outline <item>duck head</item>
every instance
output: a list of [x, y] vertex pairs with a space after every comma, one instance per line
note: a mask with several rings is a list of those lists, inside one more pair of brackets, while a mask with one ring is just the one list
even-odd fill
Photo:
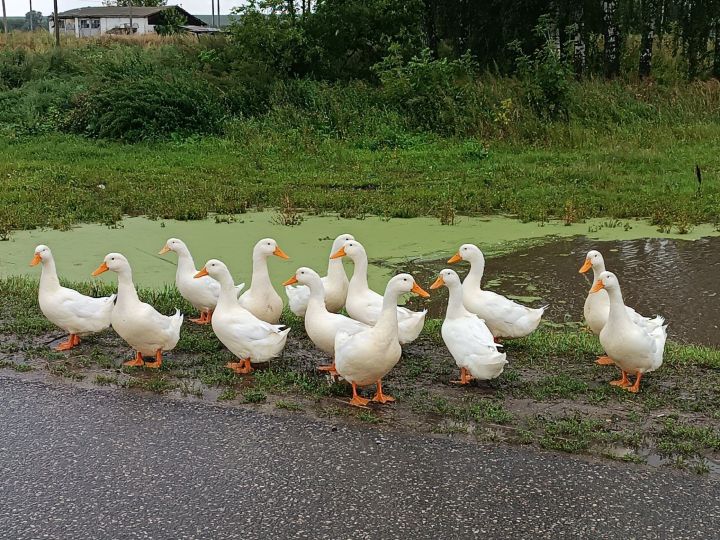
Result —
[[200, 278], [204, 276], [209, 276], [215, 280], [220, 281], [222, 277], [230, 275], [229, 269], [222, 261], [215, 259], [211, 259], [206, 262], [204, 267], [194, 275], [194, 278]]
[[416, 283], [412, 275], [405, 273], [399, 274], [390, 279], [386, 288], [386, 294], [391, 292], [399, 295], [410, 292], [417, 294], [422, 297], [428, 298], [429, 294]]
[[600, 252], [595, 250], [590, 250], [587, 254], [585, 261], [583, 265], [579, 270], [579, 273], [584, 273], [588, 272], [591, 268], [597, 271], [604, 271], [605, 266], [603, 257]]
[[430, 287], [430, 289], [437, 289], [445, 285], [448, 289], [461, 285], [460, 277], [458, 275], [454, 270], [450, 269], [443, 269], [435, 281]]
[[33, 258], [30, 263], [30, 266], [35, 266], [48, 260], [52, 258], [52, 254], [50, 248], [45, 245], [38, 245], [35, 249]]
[[340, 234], [333, 242], [332, 249], [332, 253], [335, 253], [343, 247], [345, 243], [351, 241], [355, 240], [354, 236], [347, 234]]
[[107, 271], [112, 271], [117, 273], [129, 269], [130, 267], [129, 263], [125, 256], [119, 253], [108, 253], [101, 264], [96, 270], [92, 272], [91, 276], [97, 276]]
[[446, 262], [452, 264], [461, 261], [467, 261], [473, 264], [478, 263], [484, 266], [485, 262], [484, 256], [481, 250], [475, 244], [462, 244], [457, 253]]
[[600, 274], [598, 279], [593, 286], [590, 291], [592, 293], [598, 292], [602, 289], [605, 289], [611, 291], [619, 288], [619, 283], [617, 277], [611, 272], [605, 271]]
[[319, 281], [321, 282], [321, 278], [318, 273], [310, 268], [302, 267], [296, 271], [295, 275], [291, 277], [283, 283], [283, 286], [287, 286], [297, 284], [308, 286], [311, 286], [315, 284]]
[[257, 242], [252, 253], [255, 255], [259, 255], [264, 257], [268, 257], [274, 255], [284, 259], [289, 259], [290, 257], [280, 248], [275, 240], [271, 238], [265, 238]]
[[171, 238], [167, 240], [165, 245], [159, 252], [160, 256], [161, 255], [165, 254], [171, 251], [175, 252], [186, 251], [187, 247], [185, 243], [181, 240], [176, 238]]
[[353, 240], [346, 241], [340, 249], [333, 253], [330, 257], [331, 259], [335, 259], [347, 256], [354, 261], [355, 261], [357, 257], [366, 256], [365, 248], [357, 240], [351, 239]]

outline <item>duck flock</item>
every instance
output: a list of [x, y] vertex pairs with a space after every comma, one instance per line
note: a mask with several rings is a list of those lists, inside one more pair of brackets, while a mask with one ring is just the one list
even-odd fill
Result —
[[[400, 360], [403, 345], [413, 342], [422, 332], [427, 311], [414, 311], [397, 305], [401, 296], [410, 292], [426, 298], [430, 295], [407, 272], [390, 278], [382, 296], [367, 286], [368, 257], [364, 246], [348, 233], [334, 239], [325, 277], [310, 268], [301, 267], [283, 284], [291, 311], [303, 319], [307, 335], [317, 348], [334, 360], [317, 368], [352, 385], [351, 405], [364, 406], [370, 402], [387, 403], [395, 400], [383, 392], [382, 380]], [[200, 313], [193, 323], [211, 325], [216, 336], [238, 359], [226, 366], [238, 374], [251, 374], [254, 364], [267, 362], [283, 352], [290, 329], [279, 324], [284, 302], [271, 283], [266, 262], [271, 257], [289, 258], [273, 238], [261, 239], [252, 252], [253, 269], [250, 287], [244, 291], [244, 284], [236, 285], [226, 264], [211, 258], [199, 271], [185, 242], [171, 237], [159, 253], [175, 252], [178, 259], [175, 283], [181, 295]], [[91, 276], [110, 271], [118, 274], [117, 294], [96, 299], [60, 285], [51, 249], [42, 244], [36, 248], [31, 265], [43, 265], [38, 294], [40, 310], [52, 322], [70, 335], [56, 350], [64, 351], [79, 346], [80, 338], [111, 327], [136, 353], [124, 366], [161, 368], [163, 353], [172, 350], [178, 342], [184, 316], [177, 309], [173, 316], [164, 316], [138, 297], [127, 258], [119, 253], [109, 253]], [[463, 282], [453, 269], [443, 269], [429, 289], [447, 288], [449, 292], [447, 311], [442, 326], [442, 338], [460, 370], [458, 384], [466, 385], [473, 380], [489, 380], [499, 376], [508, 362], [500, 339], [525, 337], [537, 329], [546, 308], [530, 308], [481, 287], [485, 264], [483, 253], [474, 244], [463, 244], [448, 263], [468, 262], [471, 268]], [[609, 383], [636, 393], [643, 375], [661, 367], [667, 330], [662, 317], [648, 318], [625, 306], [617, 277], [606, 270], [601, 253], [591, 250], [579, 272], [593, 271], [593, 283], [583, 307], [588, 328], [597, 335], [606, 353], [596, 363], [618, 366], [622, 377]], [[377, 389], [371, 400], [360, 396], [359, 388], [373, 385]], [[350, 258], [354, 266], [352, 277], [348, 279], [341, 259]]]

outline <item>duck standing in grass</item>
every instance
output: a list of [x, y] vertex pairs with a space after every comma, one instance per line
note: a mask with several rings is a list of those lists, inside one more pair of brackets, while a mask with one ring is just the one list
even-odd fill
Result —
[[266, 238], [257, 242], [253, 250], [253, 267], [251, 283], [249, 289], [242, 294], [238, 300], [241, 306], [252, 313], [257, 318], [271, 324], [279, 323], [283, 307], [283, 301], [273, 287], [270, 278], [267, 266], [267, 258], [274, 255], [284, 259], [289, 259], [288, 255], [279, 247], [274, 239]]
[[[200, 312], [200, 317], [196, 319], [190, 319], [190, 321], [199, 324], [209, 324], [220, 293], [220, 284], [210, 277], [204, 277], [200, 279], [194, 279], [197, 272], [193, 258], [187, 246], [182, 240], [175, 238], [170, 238], [159, 252], [160, 256], [173, 250], [177, 254], [178, 260], [175, 282], [178, 290], [183, 297]], [[244, 283], [235, 287], [237, 295], [243, 289]]]
[[373, 327], [353, 334], [341, 330], [337, 332], [335, 339], [335, 364], [338, 374], [352, 385], [353, 396], [349, 404], [357, 406], [366, 406], [370, 400], [358, 396], [357, 387], [376, 384], [378, 390], [371, 401], [382, 403], [395, 401], [393, 397], [383, 394], [381, 380], [398, 362], [402, 352], [399, 340], [397, 303], [400, 296], [411, 291], [426, 298], [430, 295], [421, 288], [410, 274], [400, 274], [390, 279], [387, 285], [379, 318]]
[[221, 287], [219, 299], [211, 322], [213, 330], [218, 338], [240, 361], [228, 363], [227, 367], [239, 374], [248, 374], [253, 371], [252, 364], [265, 362], [279, 355], [284, 348], [290, 328], [283, 329], [283, 325], [274, 325], [261, 320], [238, 303], [232, 276], [226, 265], [218, 260], [212, 259], [194, 276], [198, 279], [208, 276], [217, 281]]
[[[593, 292], [591, 287], [584, 304], [584, 318], [589, 329], [598, 336], [607, 322], [610, 308], [610, 300], [607, 292], [603, 289]], [[606, 271], [603, 257], [599, 251], [593, 249], [587, 253], [586, 260], [578, 272], [585, 273], [593, 269], [593, 286], [597, 283], [602, 273]], [[664, 321], [662, 317], [649, 318], [641, 315], [629, 306], [624, 306], [629, 317], [636, 325], [646, 328], [649, 332], [663, 325]], [[612, 359], [605, 354], [597, 358], [596, 363], [600, 365], [613, 365]]]
[[481, 285], [485, 264], [484, 255], [478, 247], [472, 244], [463, 244], [455, 255], [447, 261], [452, 264], [461, 261], [468, 261], [471, 266], [470, 270], [462, 284], [463, 302], [466, 309], [482, 318], [495, 338], [517, 338], [527, 336], [536, 329], [547, 306], [539, 308], [529, 308], [496, 293], [482, 289]]
[[502, 373], [507, 362], [505, 353], [499, 352], [492, 334], [482, 319], [470, 312], [464, 307], [463, 300], [462, 284], [457, 273], [450, 269], [443, 269], [436, 280], [429, 289], [436, 289], [444, 285], [449, 290], [449, 297], [446, 315], [442, 325], [441, 333], [444, 341], [460, 370], [460, 381], [452, 381], [462, 385], [467, 384], [474, 379], [485, 380], [494, 379]]
[[[605, 271], [600, 274], [591, 291], [594, 295], [605, 289], [609, 298], [609, 313], [606, 323], [600, 332], [600, 342], [611, 359], [621, 369], [622, 375], [620, 380], [611, 381], [611, 385], [619, 386], [633, 393], [639, 392], [640, 384], [643, 374], [657, 370], [662, 365], [664, 350], [667, 334], [667, 325], [662, 325], [651, 328], [635, 323], [630, 316], [624, 304], [619, 282], [613, 273]], [[634, 384], [630, 384], [627, 374], [634, 374], [636, 378]]]
[[38, 302], [43, 315], [51, 322], [69, 334], [67, 341], [60, 343], [56, 348], [59, 352], [71, 349], [80, 343], [80, 337], [102, 331], [110, 326], [115, 297], [114, 294], [108, 297], [96, 298], [84, 295], [72, 289], [61, 286], [58, 278], [54, 259], [50, 248], [44, 245], [38, 245], [35, 250], [30, 266], [42, 264], [42, 268], [38, 294]]
[[[337, 313], [344, 307], [348, 289], [349, 282], [341, 259], [332, 259], [328, 261], [327, 275], [321, 278], [324, 291], [325, 304], [327, 311]], [[304, 317], [311, 294], [309, 287], [302, 285], [297, 286], [287, 285], [285, 289], [291, 311], [299, 317]], [[336, 253], [348, 241], [354, 240], [354, 236], [347, 234], [342, 234], [335, 239], [332, 246], [331, 254]]]
[[[384, 297], [369, 288], [367, 279], [368, 259], [365, 249], [358, 241], [352, 240], [345, 243], [342, 248], [332, 255], [330, 259], [336, 259], [347, 256], [354, 262], [354, 268], [347, 294], [346, 309], [351, 318], [373, 326], [380, 318], [384, 304]], [[406, 344], [416, 340], [423, 328], [427, 310], [416, 312], [396, 305], [399, 330], [399, 344]]]
[[[183, 317], [177, 309], [173, 316], [166, 316], [158, 312], [150, 305], [139, 300], [132, 278], [132, 272], [129, 262], [121, 253], [111, 253], [106, 255], [103, 262], [91, 275], [97, 276], [107, 271], [114, 271], [118, 277], [118, 287], [117, 300], [111, 316], [112, 325], [117, 334], [137, 352], [135, 358], [122, 365], [133, 367], [145, 366], [151, 368], [160, 368], [162, 364], [162, 353], [173, 349], [178, 344]], [[154, 362], [145, 362], [143, 356], [155, 355]]]
[[324, 281], [313, 269], [302, 267], [296, 271], [295, 275], [282, 284], [287, 287], [294, 284], [298, 284], [308, 289], [309, 297], [306, 308], [304, 322], [307, 334], [316, 347], [333, 358], [332, 364], [318, 367], [322, 371], [329, 371], [333, 376], [337, 374], [334, 358], [335, 354], [335, 337], [340, 331], [350, 335], [370, 328], [370, 326], [341, 314], [329, 312], [324, 294]]

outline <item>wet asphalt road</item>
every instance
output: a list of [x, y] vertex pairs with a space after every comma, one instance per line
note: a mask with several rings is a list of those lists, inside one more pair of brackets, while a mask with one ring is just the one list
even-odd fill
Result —
[[89, 390], [0, 377], [0, 538], [14, 540], [48, 538], [68, 539], [303, 538], [352, 539], [550, 538], [707, 539], [720, 538], [720, 481], [715, 477], [701, 477], [664, 470], [592, 462], [515, 447], [473, 445], [441, 439], [339, 427], [298, 417], [276, 417], [245, 410], [218, 407], [103, 389]]

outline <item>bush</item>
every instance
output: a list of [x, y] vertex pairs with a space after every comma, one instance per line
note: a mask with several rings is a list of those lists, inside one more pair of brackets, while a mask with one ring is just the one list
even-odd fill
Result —
[[221, 131], [224, 120], [228, 113], [226, 101], [217, 88], [201, 81], [190, 79], [166, 79], [145, 77], [137, 80], [123, 79], [112, 85], [96, 86], [76, 96], [73, 108], [63, 127], [68, 131], [83, 134], [90, 137], [113, 139], [123, 141], [151, 140], [177, 136], [183, 137], [194, 134], [215, 134]]

